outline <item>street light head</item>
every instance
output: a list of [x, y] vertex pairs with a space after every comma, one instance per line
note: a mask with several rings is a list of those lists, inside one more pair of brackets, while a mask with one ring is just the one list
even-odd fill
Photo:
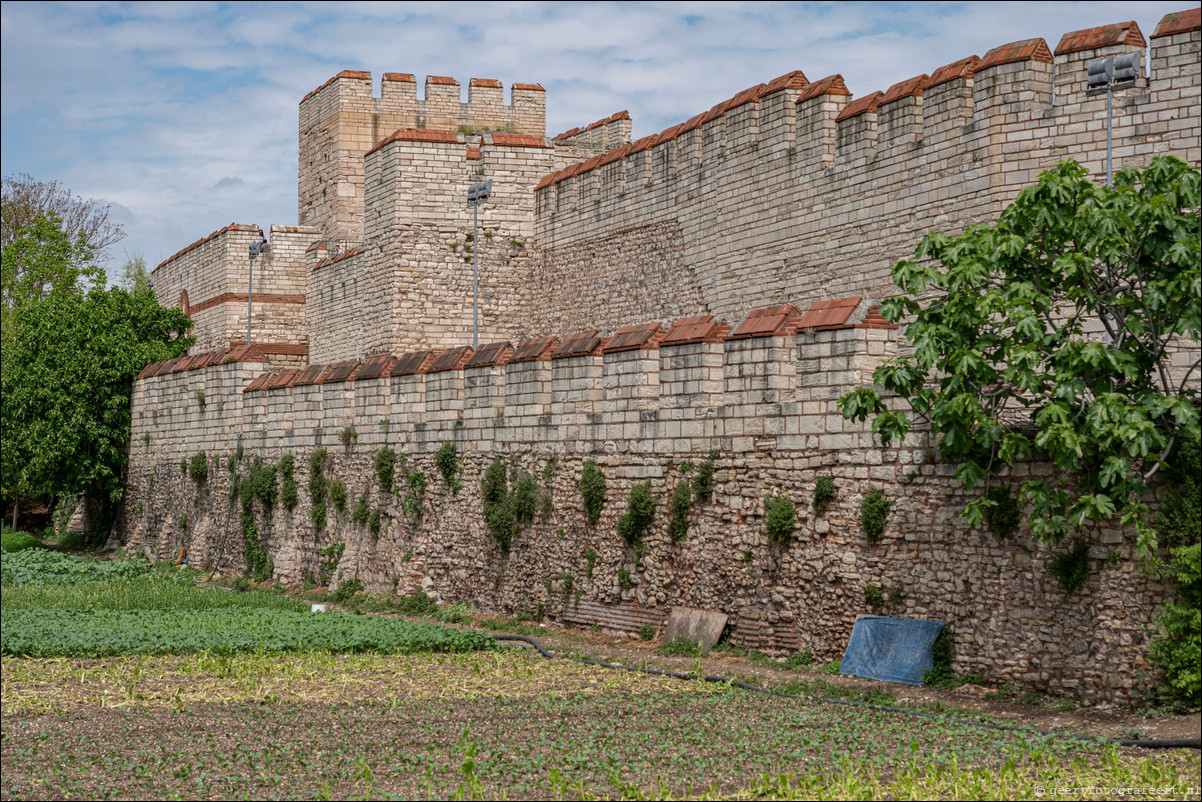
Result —
[[469, 189], [468, 196], [468, 205], [479, 205], [487, 202], [491, 194], [492, 180], [488, 180], [472, 184]]
[[1086, 66], [1087, 72], [1087, 90], [1105, 89], [1109, 87], [1115, 70], [1115, 61], [1114, 56], [1088, 62]]
[[1114, 59], [1113, 85], [1117, 88], [1132, 85], [1140, 76], [1140, 51], [1133, 52], [1117, 55]]

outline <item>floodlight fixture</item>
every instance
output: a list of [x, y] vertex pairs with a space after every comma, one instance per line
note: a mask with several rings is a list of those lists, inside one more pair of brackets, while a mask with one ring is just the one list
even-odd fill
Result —
[[473, 208], [473, 339], [472, 346], [474, 350], [478, 349], [478, 258], [479, 248], [478, 225], [478, 209], [480, 205], [488, 202], [491, 194], [493, 181], [489, 179], [484, 181], [474, 183], [469, 187], [467, 205]]
[[270, 246], [265, 236], [260, 231], [260, 240], [249, 244], [248, 296], [247, 345], [250, 346], [251, 338], [252, 299], [253, 291], [253, 269], [254, 259], [269, 252]]
[[1114, 91], [1133, 87], [1140, 75], [1140, 51], [1134, 51], [1093, 60], [1086, 63], [1087, 80], [1086, 85], [1086, 97], [1095, 96], [1102, 93], [1106, 93], [1106, 186], [1112, 186], [1112, 96]]

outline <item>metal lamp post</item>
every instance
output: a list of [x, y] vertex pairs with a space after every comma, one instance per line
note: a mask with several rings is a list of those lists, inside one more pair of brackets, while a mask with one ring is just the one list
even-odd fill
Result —
[[1102, 93], [1106, 93], [1106, 187], [1112, 186], [1112, 91], [1133, 87], [1140, 74], [1140, 52], [1135, 52], [1116, 55], [1088, 62], [1086, 66], [1087, 74], [1086, 95], [1091, 97]]
[[261, 236], [260, 241], [252, 243], [249, 247], [248, 293], [247, 345], [249, 346], [251, 342], [251, 328], [253, 281], [253, 268], [254, 260], [257, 256], [267, 253], [269, 249], [269, 244], [266, 238]]
[[478, 347], [478, 255], [479, 249], [478, 226], [478, 207], [489, 200], [492, 187], [492, 179], [472, 184], [469, 189], [467, 205], [473, 208], [473, 341], [472, 346], [475, 351]]

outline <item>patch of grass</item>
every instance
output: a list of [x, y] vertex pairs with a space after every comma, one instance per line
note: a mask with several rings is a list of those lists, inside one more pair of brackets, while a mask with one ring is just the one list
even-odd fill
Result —
[[672, 640], [663, 644], [656, 650], [658, 654], [671, 657], [699, 657], [701, 654], [701, 643], [691, 641], [682, 636], [677, 636]]
[[43, 548], [42, 542], [37, 538], [27, 532], [10, 530], [6, 528], [0, 535], [0, 550], [4, 553], [12, 553], [35, 548]]

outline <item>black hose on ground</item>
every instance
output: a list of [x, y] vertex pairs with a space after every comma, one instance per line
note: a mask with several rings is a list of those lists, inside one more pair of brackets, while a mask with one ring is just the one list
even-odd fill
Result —
[[[894, 706], [847, 700], [831, 699], [805, 694], [797, 694], [758, 687], [745, 682], [717, 675], [705, 675], [623, 665], [585, 658], [558, 656], [548, 651], [533, 638], [520, 635], [495, 634], [494, 639], [498, 641], [519, 641], [532, 645], [544, 657], [550, 659], [562, 659], [583, 664], [685, 680], [696, 680], [727, 685], [767, 695], [789, 698], [802, 698], [824, 703], [902, 714], [938, 721], [942, 717], [921, 711]], [[1029, 727], [1018, 727], [964, 719], [963, 723], [986, 729], [1024, 734], [1036, 734], [1092, 742], [1151, 749], [1184, 748], [1202, 749], [1202, 739], [1121, 739], [1087, 736]]]

